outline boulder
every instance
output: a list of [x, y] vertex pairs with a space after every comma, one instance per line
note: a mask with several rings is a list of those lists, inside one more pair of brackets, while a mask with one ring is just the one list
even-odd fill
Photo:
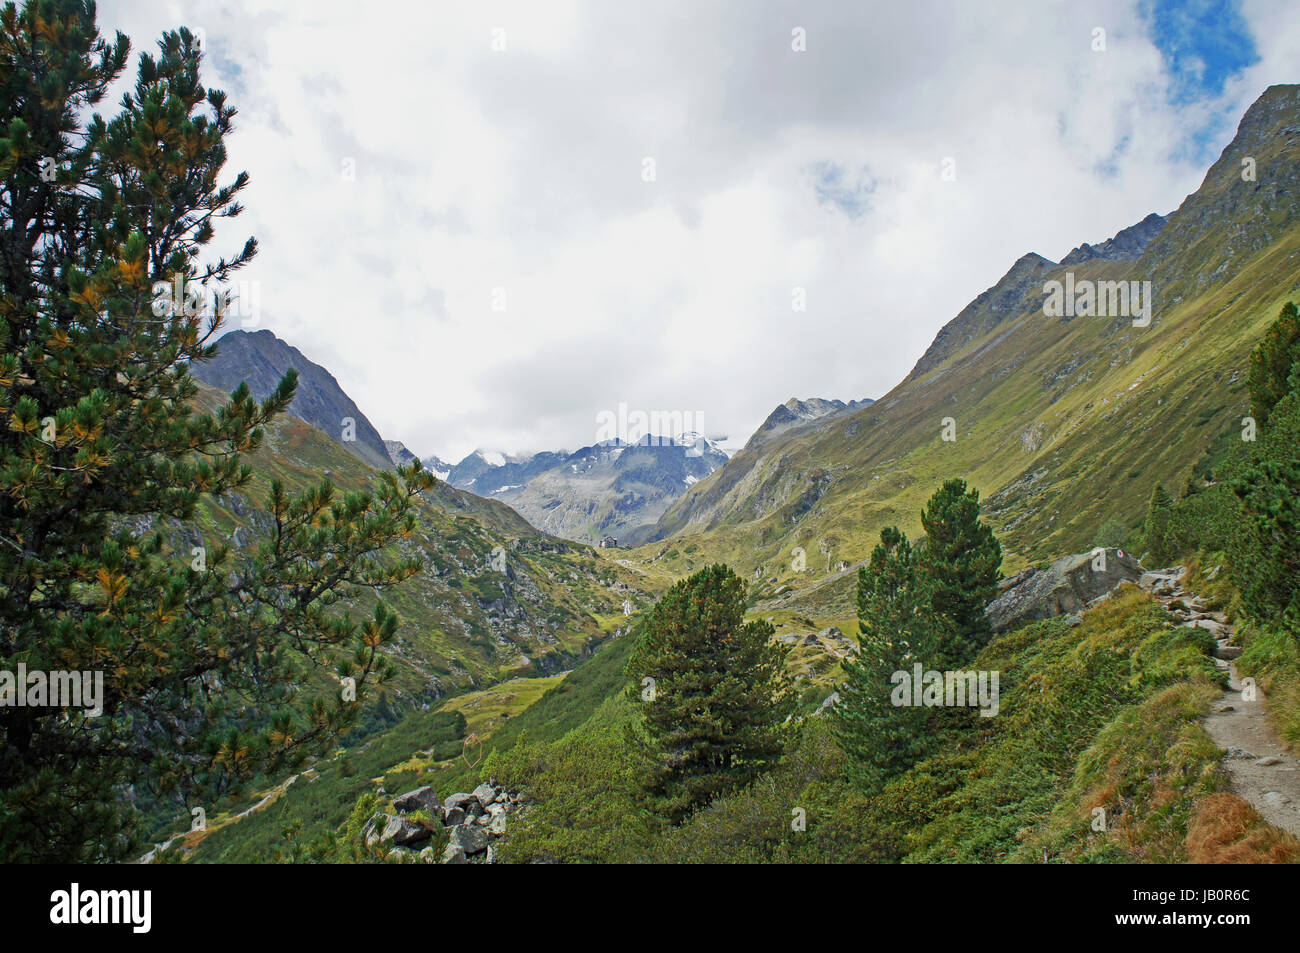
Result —
[[1225, 642], [1217, 642], [1213, 651], [1213, 657], [1227, 661], [1235, 660], [1241, 656], [1243, 649], [1239, 646], [1230, 645]]
[[420, 810], [427, 811], [431, 817], [437, 816], [441, 806], [440, 800], [431, 786], [423, 786], [401, 795], [394, 799], [394, 806], [397, 811], [404, 814], [412, 813]]
[[466, 813], [470, 813], [470, 805], [477, 803], [477, 799], [474, 794], [469, 793], [460, 792], [448, 796], [443, 803], [444, 810], [449, 810], [459, 808]]
[[369, 846], [373, 846], [391, 843], [398, 846], [414, 846], [430, 839], [432, 832], [429, 828], [405, 818], [381, 813], [372, 817], [363, 830], [364, 842]]
[[1188, 627], [1203, 629], [1211, 633], [1212, 636], [1217, 639], [1224, 639], [1231, 635], [1231, 630], [1226, 626], [1211, 619], [1205, 618], [1190, 621], [1184, 624]]
[[1184, 570], [1180, 567], [1142, 572], [1137, 581], [1138, 586], [1148, 592], [1153, 592], [1157, 589], [1174, 589]]
[[481, 806], [485, 809], [496, 801], [498, 794], [497, 790], [489, 783], [483, 783], [476, 787], [473, 794]]
[[440, 862], [444, 864], [463, 864], [468, 863], [468, 859], [462, 847], [454, 843], [449, 843], [445, 848]]
[[449, 808], [444, 807], [442, 811], [442, 819], [445, 826], [453, 826], [461, 824], [465, 821], [467, 816], [462, 808], [458, 806]]
[[823, 629], [818, 634], [818, 639], [831, 655], [843, 658], [856, 654], [857, 646], [850, 638], [846, 637], [838, 627], [831, 626]]
[[1144, 574], [1143, 567], [1135, 558], [1119, 549], [1106, 549], [1064, 557], [1052, 563], [1047, 569], [1028, 571], [1015, 577], [1019, 581], [1009, 587], [986, 607], [986, 613], [995, 632], [1004, 632], [1031, 621], [1080, 612], [1091, 602], [1110, 592], [1123, 582], [1139, 580]]
[[488, 834], [481, 828], [474, 825], [462, 825], [451, 829], [449, 844], [457, 847], [468, 856], [476, 854], [486, 849], [488, 842]]

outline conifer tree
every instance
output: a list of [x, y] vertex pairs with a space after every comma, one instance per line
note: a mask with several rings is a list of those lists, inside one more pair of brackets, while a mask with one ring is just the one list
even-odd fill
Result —
[[948, 661], [960, 664], [992, 636], [985, 608], [997, 595], [1002, 555], [1000, 546], [991, 529], [981, 521], [978, 489], [968, 489], [964, 480], [954, 478], [948, 480], [937, 490], [921, 513], [921, 520], [926, 536], [918, 568], [931, 588], [934, 609], [953, 623], [958, 643], [949, 654]]
[[831, 710], [832, 730], [840, 746], [851, 758], [849, 773], [866, 790], [876, 790], [885, 780], [911, 766], [927, 748], [929, 716], [924, 708], [895, 705], [896, 671], [912, 675], [913, 665], [920, 662], [924, 669], [942, 669], [944, 656], [954, 643], [955, 626], [934, 610], [932, 588], [918, 570], [918, 555], [906, 535], [894, 527], [886, 527], [868, 565], [859, 569], [857, 588], [859, 647], [856, 657], [844, 663], [845, 681], [838, 687], [839, 701]]
[[663, 811], [676, 822], [698, 807], [753, 780], [779, 757], [785, 745], [785, 722], [793, 710], [794, 699], [785, 669], [786, 648], [773, 641], [774, 628], [767, 621], [745, 621], [745, 584], [729, 567], [720, 564], [707, 567], [673, 586], [646, 616], [642, 638], [627, 666], [644, 700], [644, 724], [658, 755], [657, 771], [647, 786], [662, 798]]
[[[257, 544], [237, 553], [219, 545], [184, 549], [203, 501], [247, 485], [252, 474], [243, 457], [259, 448], [267, 426], [294, 397], [292, 373], [259, 405], [242, 385], [213, 414], [197, 410], [189, 363], [212, 357], [225, 299], [218, 289], [257, 252], [251, 237], [233, 257], [209, 259], [215, 220], [237, 216], [246, 173], [220, 184], [235, 110], [198, 80], [202, 52], [189, 29], [163, 35], [157, 55], [141, 54], [135, 82], [110, 120], [92, 112], [127, 63], [128, 40], [100, 38], [92, 3], [75, 0], [32, 0], [0, 9], [0, 579], [0, 692], [19, 670], [103, 673], [101, 713], [45, 704], [0, 707], [0, 855], [9, 860], [112, 861], [138, 850], [136, 819], [124, 793], [168, 797], [206, 807], [258, 773], [295, 765], [353, 722], [367, 685], [386, 672], [380, 649], [393, 637], [398, 620], [381, 602], [368, 620], [354, 619], [339, 602], [358, 587], [378, 589], [418, 572], [419, 562], [392, 552], [392, 543], [414, 532], [416, 497], [434, 481], [418, 464], [381, 476], [374, 493], [340, 493], [327, 481], [293, 498], [276, 482], [265, 502], [272, 528]], [[177, 279], [201, 286], [212, 307], [206, 317], [156, 292]], [[356, 695], [306, 675], [312, 663], [332, 665], [338, 677], [355, 679]]]
[[1300, 640], [1300, 453], [1300, 317], [1294, 304], [1288, 303], [1251, 353], [1249, 380], [1252, 412], [1260, 426], [1260, 439], [1250, 447], [1247, 459], [1233, 476], [1232, 489], [1243, 505], [1243, 532], [1236, 537], [1232, 555], [1234, 581], [1241, 590], [1246, 609], [1260, 621], [1286, 620], [1286, 624]]
[[1170, 551], [1169, 528], [1174, 504], [1171, 497], [1159, 480], [1153, 487], [1143, 528], [1143, 544], [1146, 549], [1149, 559], [1161, 564], [1170, 560], [1175, 554]]
[[1250, 357], [1247, 381], [1250, 398], [1250, 412], [1261, 429], [1268, 421], [1274, 407], [1287, 393], [1300, 390], [1300, 313], [1293, 302], [1288, 302], [1253, 350]]

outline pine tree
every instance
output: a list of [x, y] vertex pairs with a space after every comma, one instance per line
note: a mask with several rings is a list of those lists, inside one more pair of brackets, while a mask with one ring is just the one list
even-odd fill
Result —
[[695, 809], [752, 781], [781, 755], [785, 740], [785, 722], [793, 710], [794, 699], [785, 669], [786, 648], [773, 641], [774, 629], [767, 621], [745, 621], [745, 585], [728, 566], [718, 564], [706, 568], [673, 586], [647, 615], [641, 640], [626, 668], [644, 698], [644, 724], [658, 755], [657, 773], [648, 786], [662, 799], [662, 810], [676, 822]]
[[857, 657], [844, 663], [845, 680], [838, 689], [839, 701], [831, 710], [832, 729], [840, 746], [851, 758], [850, 774], [866, 790], [876, 790], [884, 781], [914, 764], [927, 749], [931, 714], [924, 708], [893, 705], [897, 671], [910, 675], [915, 662], [927, 669], [944, 669], [944, 657], [951, 651], [956, 633], [954, 626], [934, 610], [932, 590], [919, 570], [917, 553], [905, 534], [894, 527], [886, 527], [868, 565], [858, 570], [857, 605], [860, 635]]
[[1257, 620], [1272, 623], [1285, 619], [1285, 625], [1300, 640], [1300, 448], [1300, 392], [1288, 394], [1273, 407], [1269, 426], [1251, 449], [1249, 458], [1234, 475], [1231, 488], [1242, 503], [1242, 531], [1235, 538], [1231, 551], [1233, 580], [1241, 592], [1244, 608]]
[[[381, 649], [394, 635], [398, 619], [380, 602], [369, 620], [355, 620], [339, 602], [358, 587], [379, 589], [418, 572], [419, 561], [393, 553], [391, 544], [414, 532], [417, 495], [434, 482], [418, 465], [381, 476], [374, 493], [338, 493], [328, 481], [294, 498], [275, 482], [267, 502], [272, 530], [248, 550], [176, 548], [177, 537], [189, 542], [200, 504], [250, 482], [245, 456], [261, 446], [267, 424], [291, 402], [297, 379], [290, 373], [261, 405], [241, 385], [215, 413], [199, 412], [188, 364], [212, 357], [226, 299], [217, 289], [257, 252], [251, 237], [234, 257], [206, 260], [215, 220], [236, 216], [246, 173], [220, 185], [234, 113], [222, 93], [199, 84], [200, 49], [188, 29], [163, 35], [157, 56], [141, 55], [135, 84], [112, 119], [89, 114], [124, 68], [130, 44], [99, 38], [92, 2], [31, 0], [0, 9], [0, 516], [0, 693], [17, 670], [103, 673], [102, 714], [45, 705], [0, 708], [0, 856], [15, 860], [112, 861], [138, 850], [137, 818], [122, 796], [124, 789], [208, 806], [258, 773], [297, 764], [354, 721], [366, 686], [386, 674]], [[199, 284], [212, 304], [208, 317], [157, 294], [175, 279]], [[357, 691], [308, 690], [313, 662], [354, 680]]]
[[948, 480], [937, 490], [921, 513], [921, 520], [926, 536], [918, 570], [928, 581], [933, 593], [933, 605], [936, 611], [953, 622], [958, 641], [948, 661], [960, 664], [991, 637], [991, 628], [984, 609], [997, 595], [1002, 557], [1000, 545], [990, 528], [980, 520], [979, 492], [972, 488], [968, 490], [964, 480], [954, 478]]
[[1251, 353], [1247, 381], [1250, 398], [1250, 411], [1260, 429], [1267, 423], [1274, 407], [1287, 393], [1300, 390], [1300, 313], [1294, 303], [1288, 302]]
[[1169, 528], [1174, 504], [1172, 499], [1161, 482], [1157, 481], [1153, 488], [1143, 529], [1143, 544], [1150, 560], [1160, 564], [1167, 562], [1175, 555], [1170, 550]]

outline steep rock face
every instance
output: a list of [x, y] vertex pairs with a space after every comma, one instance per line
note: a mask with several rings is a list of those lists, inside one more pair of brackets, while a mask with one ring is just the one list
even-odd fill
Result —
[[[218, 354], [210, 361], [192, 365], [191, 372], [199, 381], [228, 392], [246, 381], [253, 397], [261, 401], [271, 394], [287, 370], [294, 367], [299, 373], [298, 390], [288, 412], [338, 441], [354, 455], [375, 467], [391, 468], [392, 460], [382, 437], [329, 371], [305, 357], [298, 349], [286, 343], [268, 330], [249, 332], [234, 329], [218, 339]], [[355, 440], [343, 440], [344, 420], [349, 418], [355, 423]]]
[[395, 466], [403, 466], [415, 459], [415, 455], [399, 441], [393, 440], [384, 440], [384, 445], [390, 459]]
[[1148, 244], [1163, 228], [1167, 221], [1167, 217], [1152, 213], [1138, 223], [1124, 229], [1111, 238], [1097, 245], [1085, 243], [1074, 249], [1061, 260], [1061, 266], [1070, 266], [1097, 259], [1112, 261], [1131, 260], [1140, 257]]
[[1028, 570], [1011, 579], [1011, 583], [985, 610], [995, 632], [1007, 631], [1031, 621], [1082, 611], [1091, 601], [1107, 594], [1123, 581], [1137, 582], [1145, 571], [1135, 558], [1118, 549], [1098, 550], [1094, 552], [1067, 556], [1057, 560], [1044, 570]]

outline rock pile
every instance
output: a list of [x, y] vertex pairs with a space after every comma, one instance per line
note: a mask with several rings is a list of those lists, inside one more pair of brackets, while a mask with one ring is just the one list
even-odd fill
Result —
[[[378, 813], [369, 820], [362, 832], [367, 846], [391, 845], [400, 860], [440, 863], [494, 862], [494, 841], [505, 834], [508, 816], [526, 807], [526, 798], [517, 791], [508, 791], [492, 778], [469, 793], [453, 793], [442, 802], [430, 786], [424, 786], [398, 796], [393, 803], [396, 814]], [[440, 857], [431, 846], [419, 847], [432, 839], [438, 823], [448, 830], [449, 840]], [[411, 817], [421, 811], [423, 816]]]
[[[1234, 643], [1235, 629], [1228, 624], [1224, 613], [1210, 610], [1208, 604], [1199, 596], [1193, 594], [1183, 587], [1182, 580], [1185, 570], [1180, 566], [1143, 573], [1137, 583], [1139, 587], [1151, 593], [1183, 626], [1207, 630], [1216, 642], [1213, 657], [1225, 663], [1237, 658], [1242, 654], [1242, 648]], [[1220, 670], [1227, 670], [1227, 665], [1220, 665]]]

